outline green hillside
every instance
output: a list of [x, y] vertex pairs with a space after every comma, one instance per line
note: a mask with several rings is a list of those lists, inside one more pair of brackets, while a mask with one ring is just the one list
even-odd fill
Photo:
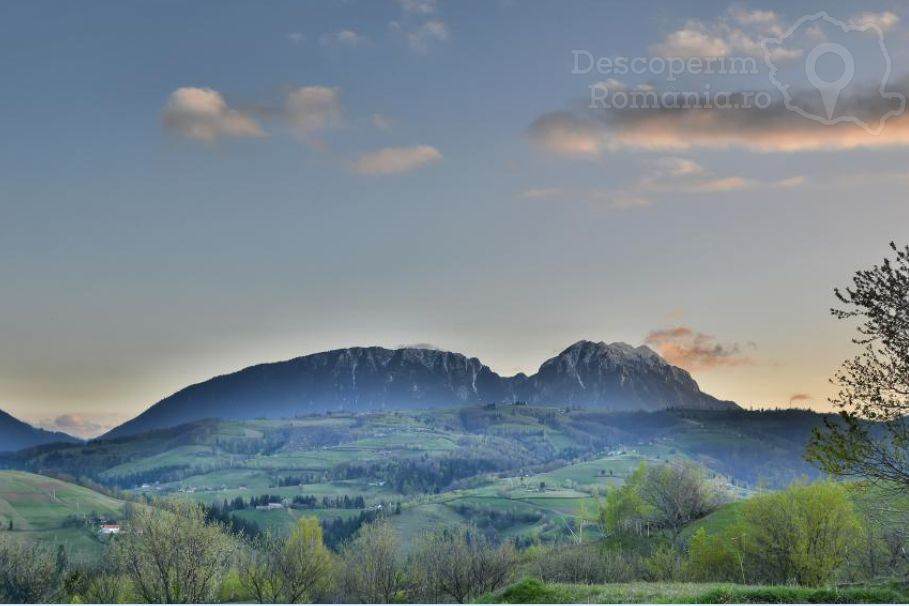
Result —
[[118, 520], [123, 512], [123, 502], [80, 486], [43, 476], [14, 471], [1, 471], [0, 476], [0, 528], [9, 533], [10, 524], [14, 535], [55, 545], [63, 544], [72, 558], [78, 560], [95, 557], [104, 546], [98, 535], [97, 519]]
[[[815, 472], [803, 459], [804, 443], [821, 416], [803, 411], [664, 411], [649, 413], [610, 413], [598, 410], [508, 405], [493, 405], [426, 411], [320, 414], [284, 420], [205, 421], [128, 438], [35, 448], [5, 458], [6, 466], [35, 472], [82, 477], [141, 496], [187, 499], [221, 507], [242, 500], [242, 507], [229, 506], [231, 515], [260, 528], [287, 529], [299, 515], [315, 515], [338, 526], [354, 517], [394, 509], [394, 523], [407, 536], [444, 524], [472, 520], [495, 534], [525, 540], [558, 538], [575, 533], [581, 519], [610, 486], [619, 485], [641, 462], [690, 459], [705, 465], [734, 495], [747, 495], [756, 484], [782, 485]], [[285, 508], [265, 509], [250, 501], [265, 496], [272, 501], [284, 501]], [[346, 497], [362, 499], [359, 508], [325, 502]], [[291, 503], [295, 499], [316, 499], [308, 503]]]

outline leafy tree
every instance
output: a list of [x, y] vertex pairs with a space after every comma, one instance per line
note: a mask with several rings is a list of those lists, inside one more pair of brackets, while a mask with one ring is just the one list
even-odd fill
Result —
[[609, 490], [604, 500], [601, 504], [598, 519], [600, 525], [606, 538], [620, 541], [627, 535], [640, 535], [649, 532], [652, 526], [652, 508], [643, 499], [640, 489], [647, 472], [647, 465], [641, 464], [622, 486]]
[[399, 594], [405, 590], [407, 579], [405, 572], [405, 564], [398, 535], [392, 526], [385, 520], [380, 520], [362, 526], [355, 538], [342, 549], [343, 570], [342, 583], [346, 601], [355, 601], [367, 603], [390, 603], [398, 600]]
[[333, 573], [333, 562], [331, 554], [324, 544], [321, 526], [315, 517], [304, 517], [299, 519], [289, 538], [280, 540], [268, 532], [253, 542], [252, 548], [241, 555], [239, 568], [241, 584], [258, 603], [297, 603], [314, 600], [325, 594], [331, 582]]
[[716, 509], [723, 499], [722, 493], [706, 479], [702, 469], [694, 463], [681, 461], [668, 464], [648, 465], [642, 464], [628, 479], [623, 486], [610, 491], [600, 509], [599, 520], [606, 536], [621, 541], [623, 536], [649, 535], [653, 530], [666, 529], [675, 538], [684, 526]]
[[463, 526], [442, 530], [423, 536], [412, 558], [412, 566], [423, 594], [434, 601], [452, 599], [458, 603], [464, 603], [507, 584], [513, 577], [517, 555], [510, 541], [496, 548], [475, 527]]
[[234, 550], [234, 543], [220, 524], [206, 522], [204, 509], [196, 504], [174, 504], [134, 508], [124, 530], [112, 543], [111, 553], [120, 569], [131, 580], [137, 594], [143, 601], [151, 603], [197, 603], [212, 602], [220, 580], [229, 568]]
[[753, 497], [744, 503], [742, 509], [744, 561], [752, 580], [775, 583], [795, 582], [802, 585], [816, 586], [832, 581], [859, 538], [859, 519], [845, 487], [833, 482], [819, 482], [814, 484], [796, 484], [784, 491]]
[[714, 511], [723, 500], [723, 496], [716, 486], [707, 480], [702, 467], [690, 461], [679, 461], [673, 463], [648, 467], [639, 489], [642, 498], [650, 506], [657, 524], [661, 527], [668, 529], [674, 537], [689, 523]]
[[831, 474], [848, 477], [862, 477], [896, 483], [904, 491], [909, 490], [909, 423], [906, 416], [909, 411], [909, 246], [901, 249], [891, 242], [891, 247], [896, 254], [895, 261], [887, 258], [879, 265], [857, 272], [850, 287], [834, 291], [843, 308], [831, 310], [838, 319], [859, 320], [858, 336], [852, 340], [863, 347], [862, 353], [844, 363], [832, 381], [840, 388], [832, 402], [840, 409], [839, 419], [826, 421], [824, 429], [815, 431], [808, 448], [808, 457]]
[[4, 534], [0, 534], [0, 603], [48, 603], [54, 601], [60, 592], [64, 570], [58, 557], [52, 550], [32, 542], [21, 541]]

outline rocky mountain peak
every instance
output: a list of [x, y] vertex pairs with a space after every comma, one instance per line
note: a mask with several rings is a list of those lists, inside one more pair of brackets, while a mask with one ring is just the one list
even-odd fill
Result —
[[308, 355], [284, 362], [258, 365], [186, 388], [157, 403], [135, 419], [109, 433], [106, 437], [116, 437], [208, 418], [291, 417], [298, 414], [336, 410], [363, 411], [449, 407], [478, 403], [521, 401], [540, 405], [597, 407], [612, 410], [655, 410], [669, 408], [722, 409], [737, 406], [704, 394], [686, 371], [670, 365], [646, 346], [580, 340], [545, 362], [534, 375], [500, 376], [476, 358], [428, 347], [405, 347], [394, 349], [378, 347], [353, 347]]

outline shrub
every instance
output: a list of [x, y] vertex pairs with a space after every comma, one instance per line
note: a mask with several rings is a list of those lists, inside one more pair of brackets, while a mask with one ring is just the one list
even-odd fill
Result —
[[0, 533], [0, 603], [47, 603], [54, 600], [60, 592], [62, 577], [65, 570], [65, 563], [51, 550], [35, 543], [15, 540], [4, 533]]
[[530, 568], [545, 582], [577, 583], [587, 584], [602, 583], [612, 580], [607, 574], [607, 568], [602, 550], [596, 545], [591, 543], [581, 544], [560, 544], [547, 547], [540, 547], [534, 555]]

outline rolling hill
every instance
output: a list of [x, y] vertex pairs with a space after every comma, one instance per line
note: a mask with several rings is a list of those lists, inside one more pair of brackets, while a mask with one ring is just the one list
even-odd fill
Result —
[[[280, 419], [198, 421], [164, 430], [77, 445], [47, 445], [0, 457], [0, 465], [34, 472], [85, 478], [138, 495], [192, 500], [217, 505], [245, 501], [230, 515], [261, 528], [288, 529], [300, 515], [314, 515], [325, 521], [327, 536], [338, 537], [380, 506], [395, 511], [392, 522], [408, 537], [440, 524], [469, 520], [497, 534], [523, 540], [563, 537], [577, 512], [592, 506], [608, 487], [621, 483], [641, 462], [689, 459], [703, 464], [735, 494], [747, 494], [758, 486], [779, 487], [801, 477], [816, 477], [819, 473], [803, 460], [804, 446], [812, 429], [822, 424], [822, 416], [808, 411], [680, 410], [610, 412], [602, 409], [575, 409], [510, 404], [469, 406], [418, 411], [332, 412]], [[265, 497], [286, 503], [305, 497], [307, 505], [259, 510], [250, 500]]]
[[31, 426], [0, 410], [0, 452], [8, 452], [50, 443], [60, 442], [69, 443], [80, 442], [80, 440], [64, 433], [48, 431]]
[[123, 514], [123, 502], [81, 486], [43, 476], [16, 471], [1, 471], [0, 476], [0, 528], [17, 535], [53, 545], [63, 544], [67, 546], [69, 556], [76, 560], [95, 558], [102, 551], [103, 545], [97, 534], [95, 519], [118, 520]]
[[139, 416], [107, 433], [104, 438], [117, 438], [209, 418], [226, 419], [289, 418], [298, 415], [329, 411], [411, 410], [497, 402], [524, 402], [541, 405], [601, 408], [612, 411], [629, 410], [657, 410], [671, 408], [718, 410], [738, 408], [733, 402], [722, 401], [702, 392], [687, 372], [668, 363], [646, 346], [633, 347], [623, 343], [579, 341], [543, 364], [535, 375], [500, 376], [476, 359], [456, 353], [416, 348], [386, 349], [378, 347], [342, 349], [305, 356], [288, 361], [254, 366], [190, 386], [155, 404]]

